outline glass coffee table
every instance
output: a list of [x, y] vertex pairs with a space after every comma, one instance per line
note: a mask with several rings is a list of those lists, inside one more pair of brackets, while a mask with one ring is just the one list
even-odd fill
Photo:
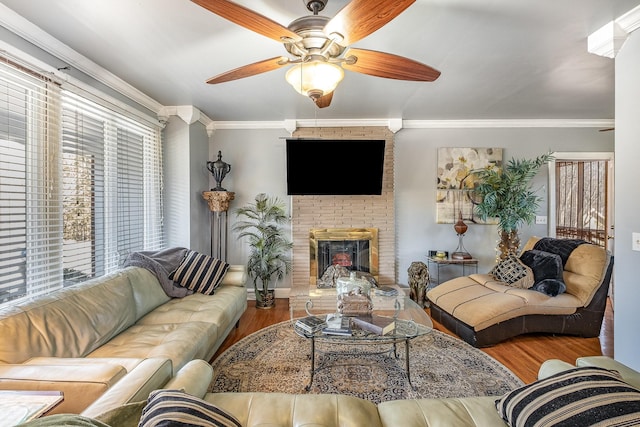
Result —
[[[395, 358], [399, 358], [397, 344], [404, 344], [405, 371], [408, 381], [412, 388], [410, 369], [410, 341], [416, 338], [430, 333], [433, 329], [433, 323], [423, 308], [401, 292], [399, 296], [385, 297], [384, 304], [377, 305], [385, 309], [377, 309], [375, 303], [372, 314], [394, 319], [395, 328], [383, 335], [379, 335], [361, 328], [351, 319], [351, 335], [343, 335], [326, 334], [320, 329], [313, 332], [307, 331], [296, 325], [296, 320], [303, 317], [312, 316], [324, 319], [329, 314], [336, 314], [335, 310], [325, 309], [314, 309], [313, 300], [307, 302], [304, 310], [291, 311], [291, 321], [296, 333], [310, 342], [310, 380], [304, 390], [309, 391], [313, 383], [315, 374], [321, 369], [329, 367], [326, 363], [316, 363], [317, 353], [346, 354], [353, 354], [353, 349], [364, 355], [387, 353], [392, 354]], [[343, 353], [336, 351], [322, 351], [317, 347], [323, 343], [328, 343], [349, 346], [352, 351]], [[376, 297], [379, 302], [381, 297]], [[345, 316], [350, 318], [355, 316]]]

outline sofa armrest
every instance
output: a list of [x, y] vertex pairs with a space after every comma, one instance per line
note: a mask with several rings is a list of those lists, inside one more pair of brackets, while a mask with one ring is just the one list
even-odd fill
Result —
[[120, 381], [117, 383], [85, 409], [81, 414], [88, 417], [92, 418], [109, 410], [126, 404], [132, 402], [142, 401], [147, 399], [150, 392], [161, 387], [168, 382], [172, 375], [173, 370], [171, 360], [160, 358], [150, 358], [144, 360], [139, 364]]
[[115, 385], [126, 375], [126, 371], [123, 367], [113, 364], [98, 363], [89, 365], [74, 366], [68, 365], [0, 365], [0, 389], [15, 390], [39, 390], [62, 391], [65, 399], [49, 413], [79, 413]]
[[547, 378], [560, 372], [565, 371], [569, 369], [575, 368], [575, 366], [567, 362], [557, 359], [550, 359], [543, 362], [540, 367], [538, 371], [538, 379], [542, 379]]
[[248, 276], [246, 266], [242, 265], [230, 265], [226, 273], [221, 281], [221, 285], [234, 286], [245, 286]]
[[587, 357], [581, 357], [576, 360], [576, 366], [582, 367], [583, 366], [596, 366], [611, 370], [617, 371], [627, 383], [637, 388], [640, 388], [640, 372], [636, 371], [633, 369], [612, 358], [605, 356], [589, 356]]
[[203, 360], [196, 359], [189, 362], [179, 370], [173, 378], [161, 388], [166, 389], [180, 389], [191, 395], [201, 398], [204, 397], [213, 378], [213, 370], [212, 366]]

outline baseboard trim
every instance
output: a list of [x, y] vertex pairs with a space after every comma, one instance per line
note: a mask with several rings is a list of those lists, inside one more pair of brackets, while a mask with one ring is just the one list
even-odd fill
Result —
[[[278, 298], [284, 298], [288, 299], [289, 297], [290, 292], [290, 288], [276, 288], [275, 291], [275, 297]], [[247, 300], [255, 300], [255, 293], [254, 289], [248, 289], [247, 294]]]

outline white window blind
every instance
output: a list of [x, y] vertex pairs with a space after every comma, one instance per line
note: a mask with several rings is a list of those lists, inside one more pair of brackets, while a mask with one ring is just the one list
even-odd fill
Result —
[[161, 148], [159, 131], [131, 120], [120, 114], [70, 92], [62, 91], [63, 128], [63, 148], [66, 160], [64, 181], [65, 193], [65, 214], [69, 213], [69, 221], [65, 218], [65, 274], [69, 281], [102, 275], [120, 268], [128, 255], [134, 251], [160, 249], [163, 243], [162, 223]]
[[63, 88], [36, 73], [0, 57], [0, 305], [23, 298], [31, 297], [117, 270], [130, 253], [135, 251], [161, 249], [163, 245], [162, 200], [162, 163], [160, 130], [105, 102], [90, 100], [75, 91]]
[[0, 63], [0, 304], [49, 292], [62, 286], [62, 208], [60, 194], [59, 151], [60, 147], [59, 114], [59, 87], [36, 74], [21, 71], [7, 61]]

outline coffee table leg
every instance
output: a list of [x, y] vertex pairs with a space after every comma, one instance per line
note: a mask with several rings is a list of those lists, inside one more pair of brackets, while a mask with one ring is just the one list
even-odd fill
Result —
[[310, 380], [308, 384], [305, 388], [306, 392], [310, 390], [313, 382], [315, 369], [315, 339], [313, 336], [311, 339], [311, 365], [310, 376]]
[[409, 348], [409, 338], [405, 339], [405, 361], [406, 373], [409, 384], [414, 391], [415, 389], [411, 381], [410, 371], [409, 356], [410, 353]]

